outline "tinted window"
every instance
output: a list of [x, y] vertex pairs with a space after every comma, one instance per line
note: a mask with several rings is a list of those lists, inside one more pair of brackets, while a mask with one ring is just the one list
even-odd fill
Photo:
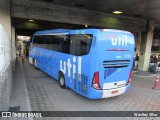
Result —
[[33, 45], [33, 47], [38, 47], [43, 48], [44, 46], [44, 40], [43, 42], [44, 37], [40, 36], [34, 36]]
[[[66, 38], [66, 35], [58, 35], [54, 36], [53, 40], [53, 44], [52, 44], [54, 49], [53, 50], [55, 51], [62, 52], [62, 45]], [[52, 37], [53, 37], [53, 36], [52, 35]]]
[[71, 46], [71, 51], [70, 52], [71, 54], [79, 56], [88, 54], [90, 49], [91, 44], [93, 36], [88, 34], [81, 34], [77, 35], [72, 35], [71, 38], [72, 45]]
[[56, 51], [65, 53], [70, 54], [77, 55], [75, 56], [85, 55], [89, 53], [90, 48], [93, 36], [88, 34], [78, 34], [76, 35], [48, 35], [34, 36], [33, 46], [36, 47], [44, 48], [47, 49]]
[[33, 45], [34, 47], [38, 47], [47, 49], [51, 50], [58, 51], [66, 53], [70, 53], [68, 52], [69, 50], [70, 40], [68, 39], [68, 35], [42, 35], [40, 36], [34, 36]]

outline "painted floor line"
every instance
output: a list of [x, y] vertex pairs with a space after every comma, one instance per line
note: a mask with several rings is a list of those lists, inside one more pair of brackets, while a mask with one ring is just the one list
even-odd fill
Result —
[[138, 75], [134, 75], [132, 76], [141, 77], [153, 77], [158, 75], [154, 75], [144, 76]]
[[146, 76], [142, 75], [135, 75], [133, 74], [140, 71], [132, 71], [133, 75], [133, 76], [140, 77], [154, 77], [158, 75], [159, 74], [149, 75], [144, 75]]

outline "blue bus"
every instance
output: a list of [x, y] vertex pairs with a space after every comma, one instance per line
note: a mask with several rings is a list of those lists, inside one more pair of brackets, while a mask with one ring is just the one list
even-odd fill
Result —
[[48, 74], [54, 78], [59, 81], [60, 87], [65, 88], [69, 88], [81, 95], [89, 98], [94, 99], [107, 98], [120, 95], [126, 92], [130, 89], [130, 85], [132, 73], [132, 68], [134, 52], [134, 37], [132, 33], [126, 31], [111, 29], [82, 29], [76, 30], [59, 29], [51, 30], [40, 31], [36, 31], [32, 39], [31, 47], [29, 55], [29, 61], [36, 67]]

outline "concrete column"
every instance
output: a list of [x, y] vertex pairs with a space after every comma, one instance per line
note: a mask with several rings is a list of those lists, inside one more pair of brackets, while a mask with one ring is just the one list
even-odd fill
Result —
[[137, 38], [138, 40], [136, 46], [137, 50], [136, 48], [136, 54], [137, 52], [139, 56], [140, 55], [140, 51], [141, 39], [142, 33], [140, 32], [138, 32], [138, 37]]
[[13, 74], [12, 63], [12, 58], [11, 41], [11, 23], [10, 6], [10, 0], [1, 0], [0, 3], [0, 111], [8, 111], [10, 98], [11, 91], [12, 85]]
[[135, 44], [136, 50], [134, 54], [134, 55], [136, 59], [137, 52], [139, 56], [140, 54], [140, 49], [142, 36], [142, 32], [138, 32], [138, 34], [135, 38]]
[[12, 38], [12, 44], [11, 42], [12, 49], [11, 47], [12, 51], [12, 58], [13, 66], [13, 70], [15, 70], [15, 66], [16, 54], [16, 48], [15, 44], [16, 46], [15, 37], [16, 37], [15, 34], [15, 28], [12, 24], [11, 34], [12, 34], [11, 38], [12, 36], [11, 40]]
[[7, 36], [10, 40], [11, 38], [11, 21], [10, 6], [10, 0], [1, 0], [0, 3], [0, 23], [3, 27], [5, 30], [7, 34]]
[[145, 35], [145, 33], [142, 34], [141, 49], [141, 53], [140, 55], [138, 68], [139, 70], [146, 71], [148, 70], [150, 57], [152, 44], [153, 39], [154, 27], [154, 22], [153, 20], [149, 20], [148, 25], [148, 31]]

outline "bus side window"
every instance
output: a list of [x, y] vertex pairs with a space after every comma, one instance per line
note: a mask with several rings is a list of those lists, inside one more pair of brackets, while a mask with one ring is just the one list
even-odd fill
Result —
[[69, 54], [70, 52], [70, 37], [69, 37], [65, 39], [63, 39], [62, 47], [61, 45], [62, 52], [61, 50], [61, 52]]
[[40, 36], [40, 40], [41, 48], [45, 48], [46, 44], [45, 46], [46, 42], [46, 36]]
[[57, 41], [56, 36], [52, 35], [51, 37], [52, 43], [52, 50], [57, 51], [57, 44], [56, 39]]
[[90, 49], [91, 43], [93, 36], [91, 35], [85, 35], [82, 34], [78, 35], [74, 35], [74, 37], [72, 37], [71, 53], [72, 54], [78, 56], [84, 55], [88, 54], [88, 53]]
[[50, 35], [46, 36], [45, 37], [45, 48], [51, 50], [52, 50], [52, 36], [48, 36]]
[[40, 38], [39, 36], [34, 36], [33, 45], [33, 47], [41, 47], [41, 43]]

